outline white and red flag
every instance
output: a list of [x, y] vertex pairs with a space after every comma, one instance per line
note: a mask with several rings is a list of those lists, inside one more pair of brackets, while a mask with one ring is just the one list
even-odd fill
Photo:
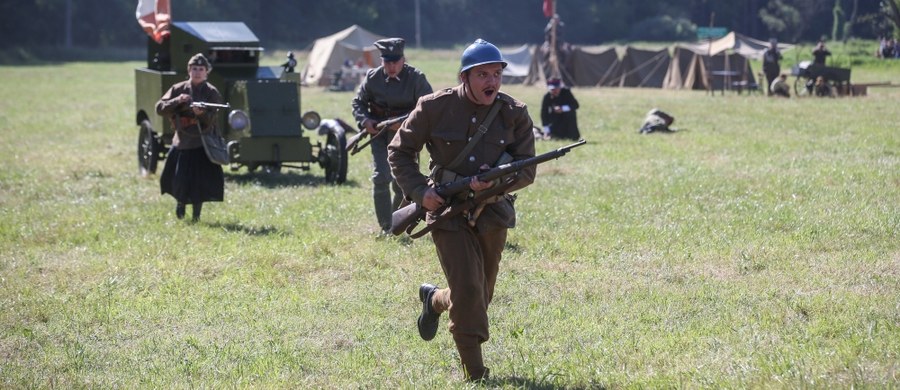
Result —
[[158, 43], [162, 43], [169, 34], [169, 26], [171, 19], [170, 0], [138, 0], [136, 15], [137, 20], [146, 33]]

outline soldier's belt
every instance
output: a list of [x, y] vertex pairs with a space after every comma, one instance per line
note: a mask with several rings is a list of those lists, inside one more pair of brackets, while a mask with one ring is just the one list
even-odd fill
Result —
[[184, 129], [195, 125], [199, 124], [199, 122], [196, 118], [192, 118], [180, 117], [178, 120], [178, 128]]

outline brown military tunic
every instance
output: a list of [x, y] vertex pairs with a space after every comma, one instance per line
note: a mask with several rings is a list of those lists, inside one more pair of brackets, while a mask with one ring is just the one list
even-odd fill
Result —
[[215, 130], [215, 124], [216, 110], [208, 110], [200, 116], [196, 116], [188, 103], [180, 103], [177, 98], [182, 94], [189, 94], [194, 102], [203, 102], [221, 104], [222, 100], [220, 93], [210, 82], [205, 82], [193, 87], [189, 79], [175, 84], [161, 97], [156, 106], [156, 110], [158, 114], [170, 119], [176, 129], [176, 134], [172, 145], [181, 150], [199, 148], [203, 146], [200, 137], [200, 131], [206, 132]]
[[[462, 215], [438, 225], [431, 233], [449, 288], [438, 291], [435, 307], [438, 312], [448, 310], [450, 318], [449, 329], [453, 336], [458, 348], [477, 347], [489, 338], [487, 309], [492, 297], [502, 251], [506, 241], [507, 228], [514, 227], [515, 213], [511, 200], [505, 198], [486, 206], [474, 227], [470, 227]], [[450, 164], [464, 148], [490, 110], [491, 105], [476, 105], [466, 97], [464, 87], [459, 86], [442, 90], [421, 98], [388, 147], [392, 173], [405, 193], [420, 205], [424, 195], [431, 184], [428, 178], [420, 172], [415, 153], [426, 147], [431, 156], [430, 167]], [[501, 93], [502, 107], [486, 132], [455, 172], [463, 176], [476, 175], [483, 163], [493, 167], [504, 152], [519, 160], [533, 157], [535, 153], [532, 123], [525, 104]], [[519, 172], [518, 180], [509, 193], [533, 183], [536, 168], [531, 167]], [[433, 215], [429, 215], [429, 223], [433, 221]]]

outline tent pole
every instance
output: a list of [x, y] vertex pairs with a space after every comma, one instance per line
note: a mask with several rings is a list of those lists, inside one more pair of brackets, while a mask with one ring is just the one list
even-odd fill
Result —
[[[708, 51], [707, 58], [703, 60], [706, 64], [706, 72], [704, 72], [707, 76], [707, 90], [709, 94], [714, 95], [714, 92], [712, 86], [713, 81], [708, 61], [711, 60], [711, 54], [712, 38], [707, 36], [708, 42]], [[715, 12], [713, 11], [710, 16], [710, 28], [714, 27], [714, 22]]]

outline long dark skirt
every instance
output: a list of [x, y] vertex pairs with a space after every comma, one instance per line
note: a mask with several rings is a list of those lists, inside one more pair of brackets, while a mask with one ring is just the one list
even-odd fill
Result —
[[224, 193], [224, 176], [222, 167], [211, 162], [207, 157], [203, 148], [180, 150], [173, 147], [169, 152], [166, 161], [160, 180], [161, 194], [170, 194], [180, 203], [189, 204], [214, 201], [223, 201]]

